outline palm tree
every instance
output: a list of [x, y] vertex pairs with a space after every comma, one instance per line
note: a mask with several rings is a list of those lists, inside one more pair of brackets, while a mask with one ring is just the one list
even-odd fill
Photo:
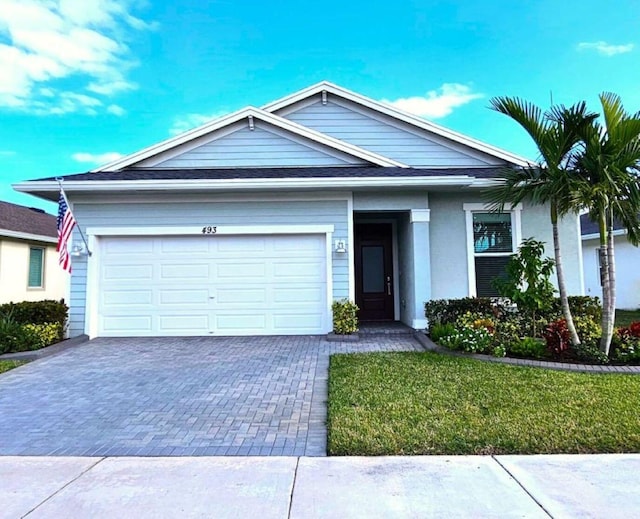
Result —
[[632, 115], [626, 112], [618, 95], [610, 93], [604, 93], [599, 96], [603, 111], [604, 125], [595, 120], [580, 132], [585, 146], [576, 157], [574, 166], [578, 176], [574, 199], [570, 204], [583, 206], [589, 210], [591, 219], [599, 223], [600, 245], [600, 263], [603, 294], [602, 335], [600, 347], [605, 354], [609, 353], [615, 319], [616, 285], [613, 228], [614, 220], [620, 221], [627, 230], [629, 242], [637, 246], [640, 240], [640, 179], [638, 175], [640, 168], [640, 112]]
[[572, 180], [568, 168], [572, 160], [573, 154], [580, 145], [580, 137], [585, 126], [589, 125], [598, 115], [587, 111], [586, 103], [582, 102], [567, 108], [563, 106], [556, 106], [545, 112], [535, 105], [518, 98], [499, 97], [489, 100], [493, 109], [510, 117], [523, 127], [534, 141], [540, 154], [539, 162], [528, 167], [517, 169], [506, 169], [499, 179], [500, 184], [485, 191], [485, 195], [495, 210], [503, 210], [506, 205], [514, 206], [526, 200], [534, 205], [549, 205], [553, 236], [555, 263], [562, 310], [574, 346], [580, 344], [569, 306], [560, 246], [558, 227], [558, 219], [570, 212], [577, 212], [576, 206], [571, 206]]

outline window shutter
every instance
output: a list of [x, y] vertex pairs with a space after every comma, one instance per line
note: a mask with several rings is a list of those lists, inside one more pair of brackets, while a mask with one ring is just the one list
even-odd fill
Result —
[[44, 249], [40, 248], [30, 248], [30, 250], [28, 280], [28, 287], [35, 288], [43, 287], [43, 267]]
[[506, 266], [511, 258], [510, 254], [505, 256], [494, 256], [490, 257], [484, 256], [475, 256], [476, 287], [476, 293], [478, 297], [495, 297], [500, 296], [493, 285], [493, 280], [497, 278], [504, 278], [506, 275]]

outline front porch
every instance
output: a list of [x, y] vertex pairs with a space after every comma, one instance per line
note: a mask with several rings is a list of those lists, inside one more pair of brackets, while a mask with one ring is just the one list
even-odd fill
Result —
[[392, 329], [394, 324], [407, 326], [413, 329], [423, 329], [426, 325], [423, 308], [424, 302], [430, 299], [431, 289], [429, 235], [429, 209], [421, 210], [387, 211], [355, 211], [353, 216], [354, 226], [354, 250], [355, 302], [360, 307], [359, 316], [362, 329]]

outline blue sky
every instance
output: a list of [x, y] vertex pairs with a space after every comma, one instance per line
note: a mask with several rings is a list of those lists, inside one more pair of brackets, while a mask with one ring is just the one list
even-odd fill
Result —
[[615, 2], [615, 9], [595, 0], [545, 0], [528, 2], [448, 0], [438, 1], [305, 1], [109, 0], [0, 0], [0, 199], [55, 211], [53, 204], [13, 191], [10, 183], [40, 177], [81, 172], [164, 139], [214, 117], [250, 105], [258, 106], [325, 79], [374, 99], [385, 100], [452, 129], [535, 160], [536, 152], [525, 134], [513, 122], [487, 108], [490, 97], [499, 95], [520, 96], [546, 107], [551, 102], [570, 104], [584, 99], [596, 110], [598, 93], [609, 90], [620, 94], [628, 111], [640, 111], [640, 43], [638, 35], [640, 4], [632, 0]]

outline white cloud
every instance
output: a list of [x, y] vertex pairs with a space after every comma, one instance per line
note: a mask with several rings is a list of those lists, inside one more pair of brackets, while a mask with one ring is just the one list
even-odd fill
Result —
[[108, 152], [100, 154], [95, 154], [83, 152], [77, 152], [72, 155], [72, 159], [76, 161], [81, 163], [102, 164], [106, 164], [122, 158], [123, 154], [116, 152]]
[[[127, 32], [148, 29], [153, 27], [130, 13], [136, 0], [0, 0], [0, 107], [10, 107], [40, 114], [65, 113], [78, 110], [87, 113], [96, 113], [108, 106], [94, 96], [108, 97], [137, 87], [127, 79], [126, 72], [136, 64], [125, 42]], [[72, 79], [81, 82], [84, 86], [74, 91], [76, 95], [94, 99], [86, 104], [81, 98], [71, 99], [74, 93], [56, 89], [55, 80]]]
[[176, 135], [182, 133], [218, 118], [227, 113], [218, 111], [210, 114], [205, 114], [193, 113], [184, 115], [176, 118], [172, 126], [168, 132], [172, 135]]
[[124, 115], [126, 112], [126, 110], [120, 106], [118, 105], [112, 104], [107, 107], [107, 112], [113, 115], [120, 116]]
[[445, 83], [439, 89], [429, 91], [423, 96], [416, 96], [391, 100], [384, 99], [381, 101], [394, 107], [421, 117], [432, 118], [439, 118], [447, 116], [456, 108], [466, 104], [476, 99], [482, 98], [483, 94], [473, 92], [469, 86], [456, 83]]
[[599, 41], [595, 42], [580, 42], [577, 47], [579, 51], [588, 50], [594, 50], [600, 54], [608, 57], [620, 54], [631, 52], [634, 48], [634, 44], [632, 43], [618, 45], [610, 44], [604, 41]]

